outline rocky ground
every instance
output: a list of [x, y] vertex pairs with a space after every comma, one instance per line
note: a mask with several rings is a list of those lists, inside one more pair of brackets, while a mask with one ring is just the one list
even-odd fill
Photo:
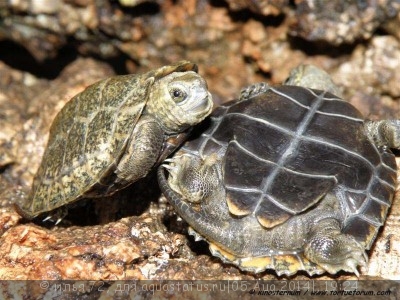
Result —
[[[370, 119], [400, 118], [400, 34], [400, 3], [393, 0], [374, 1], [262, 0], [257, 1], [169, 0], [164, 1], [104, 0], [31, 0], [25, 1], [0, 2], [0, 254], [0, 279], [63, 279], [86, 280], [159, 279], [224, 279], [229, 280], [278, 279], [272, 270], [253, 276], [210, 256], [206, 243], [196, 242], [186, 234], [187, 225], [177, 217], [159, 191], [153, 175], [109, 199], [86, 201], [71, 210], [66, 218], [58, 225], [21, 219], [12, 204], [28, 191], [44, 150], [51, 121], [67, 100], [93, 82], [111, 75], [140, 72], [183, 59], [191, 60], [199, 65], [199, 72], [206, 80], [217, 104], [235, 98], [243, 86], [260, 81], [276, 84], [282, 82], [293, 68], [302, 63], [314, 64], [328, 71], [343, 91], [343, 95]], [[398, 192], [386, 223], [369, 255], [369, 269], [362, 270], [360, 279], [400, 279], [400, 194]], [[321, 276], [316, 279], [357, 279], [344, 273], [333, 276]], [[310, 279], [304, 274], [299, 274], [290, 279]]]

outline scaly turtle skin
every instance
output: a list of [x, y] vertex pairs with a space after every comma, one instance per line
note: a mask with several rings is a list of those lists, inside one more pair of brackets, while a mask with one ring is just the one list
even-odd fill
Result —
[[[341, 270], [358, 273], [357, 267], [366, 265], [368, 259], [364, 249], [370, 249], [380, 227], [384, 222], [395, 192], [396, 178], [395, 158], [389, 148], [400, 148], [400, 120], [366, 121], [352, 105], [329, 92], [302, 87], [285, 85], [274, 88], [262, 83], [244, 89], [239, 100], [230, 102], [215, 110], [208, 121], [202, 124], [203, 130], [199, 137], [186, 143], [158, 172], [160, 186], [165, 195], [181, 217], [189, 223], [196, 238], [208, 240], [212, 254], [247, 271], [260, 272], [266, 269], [274, 269], [278, 275], [291, 275], [303, 269], [311, 275], [326, 272], [333, 274]], [[170, 172], [167, 180], [163, 167]]]
[[167, 66], [142, 74], [116, 76], [95, 83], [71, 99], [57, 115], [51, 127], [48, 144], [38, 171], [34, 179], [32, 190], [27, 203], [20, 205], [20, 211], [25, 217], [32, 218], [42, 213], [50, 211], [75, 201], [83, 197], [93, 197], [109, 195], [143, 177], [156, 165], [166, 157], [180, 143], [190, 127], [200, 122], [211, 112], [213, 103], [205, 81], [197, 73], [197, 65], [186, 61], [182, 61], [174, 65]]

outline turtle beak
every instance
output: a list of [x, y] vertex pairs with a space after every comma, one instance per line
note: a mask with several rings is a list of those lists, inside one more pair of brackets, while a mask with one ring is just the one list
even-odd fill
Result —
[[199, 101], [193, 102], [191, 106], [189, 108], [188, 106], [188, 111], [193, 112], [193, 114], [198, 115], [207, 115], [210, 113], [211, 113], [213, 107], [213, 103], [211, 94], [208, 91], [206, 96], [207, 97], [205, 97]]

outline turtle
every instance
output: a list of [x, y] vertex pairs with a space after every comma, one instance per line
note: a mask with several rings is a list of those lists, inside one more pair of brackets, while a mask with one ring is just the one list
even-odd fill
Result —
[[208, 90], [206, 81], [199, 75], [197, 65], [188, 61], [181, 61], [174, 64], [164, 66], [142, 74], [119, 75], [98, 81], [68, 101], [55, 118], [50, 128], [49, 139], [39, 168], [34, 178], [32, 188], [26, 201], [17, 205], [18, 210], [24, 217], [31, 219], [39, 215], [61, 208], [82, 198], [90, 198], [108, 196], [145, 176], [174, 150], [187, 136], [191, 127], [201, 121], [211, 113], [213, 105], [212, 96]]
[[245, 272], [258, 273], [272, 268], [278, 276], [291, 276], [298, 272], [306, 272], [311, 276], [326, 273], [335, 274], [341, 270], [359, 275], [358, 267], [366, 267], [368, 262], [367, 250], [371, 247], [392, 203], [396, 185], [396, 169], [395, 156], [390, 149], [400, 149], [400, 120], [366, 120], [357, 109], [348, 102], [326, 90], [331, 88], [338, 91], [327, 74], [314, 68], [302, 67], [291, 75], [297, 76], [304, 71], [307, 76], [326, 76], [329, 80], [321, 81], [318, 89], [306, 87], [302, 80], [291, 78], [287, 81], [297, 85], [269, 85], [265, 83], [257, 83], [244, 88], [238, 98], [220, 106], [194, 130], [198, 133], [193, 138], [185, 142], [181, 148], [158, 168], [157, 175], [162, 192], [183, 220], [189, 224], [189, 233], [208, 242], [211, 254], [220, 258], [223, 262], [235, 265]]

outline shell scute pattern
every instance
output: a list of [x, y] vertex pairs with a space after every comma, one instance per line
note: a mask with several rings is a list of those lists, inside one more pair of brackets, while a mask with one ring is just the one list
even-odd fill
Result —
[[[167, 181], [162, 170], [158, 172], [161, 189], [181, 216], [190, 224], [196, 234], [209, 242], [212, 254], [247, 271], [259, 272], [269, 268], [273, 269], [279, 274], [293, 274], [300, 270], [306, 270], [309, 274], [334, 273], [343, 270], [358, 274], [357, 266], [366, 266], [365, 249], [370, 249], [380, 227], [384, 222], [395, 191], [396, 179], [396, 166], [393, 153], [389, 151], [387, 146], [375, 144], [374, 133], [367, 132], [366, 122], [358, 110], [350, 104], [328, 92], [296, 86], [269, 87], [260, 84], [244, 89], [239, 100], [226, 103], [211, 115], [209, 124], [199, 137], [185, 144], [172, 160], [168, 170], [170, 174]], [[220, 169], [221, 183], [199, 200], [190, 200], [191, 173], [199, 174], [209, 168]], [[204, 161], [200, 167], [193, 166], [188, 157], [195, 161]], [[219, 155], [220, 159], [215, 166], [211, 166], [215, 155]], [[196, 186], [202, 186], [202, 182], [195, 181]]]
[[[323, 105], [318, 103], [314, 98], [321, 98], [321, 95], [311, 96], [315, 93], [310, 92], [310, 98], [303, 96], [299, 97], [301, 104], [310, 115], [308, 119], [304, 114], [299, 120], [295, 114], [292, 120], [296, 121], [299, 127], [295, 128], [283, 117], [277, 121], [273, 120], [271, 115], [260, 109], [258, 104], [255, 110], [271, 122], [275, 128], [282, 128], [281, 122], [287, 126], [285, 132], [293, 131], [291, 143], [288, 149], [288, 142], [284, 143], [285, 153], [280, 150], [279, 146], [273, 144], [274, 140], [285, 141], [285, 134], [281, 134], [278, 139], [269, 133], [256, 133], [254, 138], [244, 138], [247, 142], [257, 140], [255, 136], [266, 136], [271, 137], [268, 142], [273, 145], [272, 149], [279, 150], [274, 152], [275, 156], [271, 156], [268, 151], [263, 152], [264, 156], [271, 166], [275, 163], [275, 173], [268, 167], [265, 174], [274, 174], [269, 176], [271, 184], [260, 188], [275, 200], [273, 203], [283, 205], [286, 211], [298, 213], [313, 205], [320, 197], [333, 187], [336, 181], [347, 189], [361, 191], [366, 190], [370, 197], [382, 198], [387, 203], [394, 189], [394, 173], [382, 172], [391, 178], [387, 186], [375, 181], [380, 181], [378, 170], [383, 168], [378, 150], [368, 139], [361, 129], [363, 122], [358, 111], [345, 101], [334, 98], [324, 98], [321, 102], [325, 103], [336, 102], [329, 110], [322, 110]], [[287, 87], [282, 87], [278, 90], [271, 89], [274, 94], [284, 95], [290, 102], [280, 101], [286, 108], [291, 102], [298, 106], [298, 101], [292, 101], [298, 92], [297, 88]], [[262, 155], [263, 150], [269, 148], [264, 146], [250, 148], [245, 142], [241, 143], [239, 138], [238, 142], [246, 150], [259, 157]], [[371, 203], [366, 204], [364, 199], [364, 206], [368, 206], [371, 211], [371, 215], [386, 215], [386, 209], [382, 208], [383, 212], [377, 214], [377, 209], [381, 207], [370, 199]], [[309, 191], [294, 190], [293, 187], [309, 187], [313, 186], [315, 191], [319, 191], [316, 195]], [[246, 128], [245, 135], [257, 126], [246, 124]], [[342, 116], [340, 130], [334, 130], [338, 125], [337, 115]], [[264, 97], [271, 101], [279, 102], [271, 97], [267, 95]], [[283, 116], [293, 116], [289, 108], [289, 113], [284, 112]], [[383, 217], [378, 222], [371, 219], [372, 223], [382, 223]], [[368, 210], [355, 213], [365, 213], [368, 219]], [[225, 174], [230, 174], [230, 170], [225, 168]], [[250, 110], [243, 110], [244, 114], [248, 114]], [[314, 110], [310, 105], [314, 100]], [[277, 111], [276, 107], [272, 107], [271, 111]], [[268, 210], [267, 204], [262, 210]], [[236, 177], [238, 182], [245, 182]], [[298, 197], [299, 201], [295, 201], [294, 196]], [[357, 140], [353, 141], [355, 132]], [[317, 154], [310, 157], [309, 153]], [[305, 176], [299, 176], [301, 171]], [[241, 153], [233, 156], [237, 158]], [[261, 201], [267, 200], [265, 196]], [[308, 204], [311, 199], [316, 199]], [[245, 104], [241, 102], [237, 106]], [[265, 107], [271, 107], [265, 103]], [[393, 164], [393, 156], [390, 163]], [[229, 161], [229, 151], [227, 155]], [[245, 174], [252, 178], [250, 174]]]
[[[40, 195], [50, 191], [58, 195], [53, 197], [49, 203], [50, 207], [57, 204], [66, 204], [72, 198], [76, 198], [90, 188], [91, 182], [99, 180], [118, 157], [128, 138], [128, 133], [134, 126], [141, 112], [140, 103], [133, 103], [133, 109], [134, 113], [129, 116], [129, 121], [122, 124], [118, 128], [120, 132], [115, 134], [121, 107], [130, 99], [129, 84], [135, 84], [136, 80], [132, 80], [127, 76], [122, 76], [124, 80], [121, 84], [118, 77], [101, 83], [97, 86], [89, 87], [88, 93], [82, 93], [68, 103], [67, 111], [60, 114], [59, 120], [55, 121], [53, 128], [61, 124], [58, 134], [51, 135], [55, 140], [50, 140], [46, 151], [61, 155], [43, 155], [48, 158], [43, 163], [41, 168], [43, 175], [39, 172], [36, 178], [47, 178], [47, 182], [42, 181], [38, 186], [36, 193]], [[71, 123], [70, 119], [75, 119], [68, 129], [64, 125]], [[70, 111], [74, 111], [75, 118], [71, 118]]]
[[[107, 196], [146, 175], [159, 159], [165, 158], [173, 150], [174, 144], [164, 149], [164, 144], [170, 139], [177, 143], [183, 140], [189, 128], [202, 120], [212, 111], [212, 100], [205, 81], [197, 72], [197, 65], [187, 61], [182, 61], [172, 65], [166, 66], [141, 74], [120, 75], [108, 78], [91, 85], [71, 99], [57, 115], [50, 129], [49, 141], [40, 166], [34, 180], [32, 190], [27, 203], [22, 203], [17, 207], [22, 215], [31, 218], [77, 200], [81, 197]], [[186, 95], [178, 104], [171, 90], [178, 90], [180, 95]], [[181, 134], [181, 139], [174, 139]], [[165, 116], [166, 110], [170, 116]]]

